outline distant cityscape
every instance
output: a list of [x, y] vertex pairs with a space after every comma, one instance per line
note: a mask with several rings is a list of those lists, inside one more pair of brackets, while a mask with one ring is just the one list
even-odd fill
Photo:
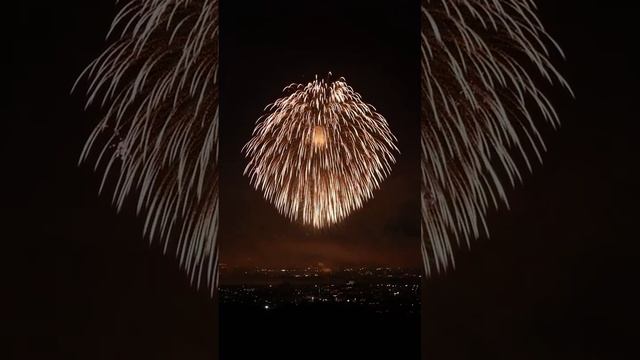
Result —
[[346, 267], [337, 269], [329, 268], [320, 263], [315, 266], [300, 268], [283, 268], [279, 269], [263, 268], [230, 268], [223, 264], [221, 268], [221, 285], [219, 294], [223, 305], [240, 305], [270, 311], [295, 307], [335, 306], [382, 313], [402, 313], [411, 315], [420, 312], [420, 289], [421, 275], [420, 270], [388, 267]]

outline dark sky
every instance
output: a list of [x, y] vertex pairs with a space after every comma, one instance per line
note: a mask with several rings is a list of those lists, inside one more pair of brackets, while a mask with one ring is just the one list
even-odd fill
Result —
[[[224, 2], [221, 9], [221, 164], [221, 245], [223, 261], [232, 265], [304, 266], [322, 262], [328, 265], [361, 264], [419, 266], [419, 165], [419, 75], [418, 71], [419, 41], [419, 17], [417, 2], [400, 2], [390, 9], [386, 1], [324, 1], [311, 6], [305, 2], [291, 0], [258, 4], [248, 7], [241, 2]], [[397, 138], [401, 153], [391, 175], [363, 208], [336, 226], [319, 231], [294, 223], [278, 214], [275, 207], [263, 200], [261, 193], [253, 189], [242, 173], [247, 162], [240, 149], [250, 138], [256, 121], [266, 105], [281, 97], [283, 88], [293, 82], [305, 84], [314, 79], [315, 75], [323, 76], [330, 71], [337, 77], [341, 76], [386, 118]]]
[[[510, 192], [512, 211], [501, 211], [489, 215], [492, 238], [474, 243], [472, 252], [460, 251], [457, 271], [426, 282], [423, 306], [426, 356], [431, 359], [627, 359], [629, 346], [636, 341], [629, 319], [637, 304], [631, 295], [637, 284], [638, 60], [632, 57], [637, 41], [633, 2], [566, 0], [543, 0], [541, 18], [566, 51], [568, 60], [559, 66], [576, 91], [576, 101], [559, 91], [551, 92], [564, 126], [557, 132], [547, 133], [549, 151], [525, 184]], [[130, 213], [116, 215], [106, 197], [96, 196], [99, 179], [87, 167], [76, 166], [80, 148], [98, 116], [94, 110], [82, 111], [82, 98], [68, 94], [77, 73], [105, 46], [102, 40], [114, 11], [112, 1], [23, 2], [4, 11], [13, 20], [7, 33], [9, 53], [2, 59], [9, 74], [9, 94], [1, 115], [7, 127], [3, 141], [3, 262], [8, 268], [9, 324], [15, 339], [9, 352], [26, 359], [212, 359], [215, 306], [204, 293], [191, 290], [172, 258], [163, 256], [157, 247], [149, 247], [140, 237], [142, 222]], [[382, 28], [390, 33], [410, 32], [411, 22], [399, 24], [391, 19], [400, 15], [394, 10], [369, 9], [368, 6], [332, 9], [341, 20], [336, 25], [364, 38], [369, 45], [351, 39], [316, 40], [327, 30], [308, 17], [304, 22], [294, 6], [263, 20], [263, 28], [236, 28], [235, 41], [253, 37], [266, 42], [291, 40], [304, 32], [317, 39], [304, 45], [304, 54], [235, 46], [234, 63], [223, 64], [223, 111], [236, 114], [239, 130], [255, 119], [258, 110], [279, 95], [282, 86], [328, 70], [346, 76], [350, 84], [387, 117], [402, 144], [407, 144], [413, 94], [402, 95], [410, 86], [409, 40], [384, 38]], [[387, 204], [409, 209], [391, 190], [407, 179], [387, 181], [375, 200], [348, 220], [353, 223], [328, 235], [299, 236], [302, 232], [275, 215], [267, 223], [283, 234], [280, 244], [285, 252], [288, 241], [320, 242], [327, 239], [332, 246], [344, 246], [351, 255], [356, 247], [373, 253], [391, 246], [389, 238], [369, 243], [365, 221], [358, 219], [376, 215]], [[267, 214], [270, 205], [259, 201], [254, 192], [242, 191], [257, 208], [244, 209], [246, 213]], [[244, 108], [224, 98], [234, 93], [252, 97]], [[405, 232], [403, 222], [384, 217], [384, 223], [400, 227], [389, 230], [389, 234]], [[340, 59], [313, 50], [325, 47], [344, 50]], [[313, 10], [298, 9], [313, 16], [328, 16], [323, 4]], [[380, 16], [380, 29], [363, 19], [369, 16]], [[398, 57], [376, 51], [397, 46]], [[239, 131], [234, 141], [241, 142], [246, 133]], [[266, 39], [267, 35], [281, 34], [281, 40]]]

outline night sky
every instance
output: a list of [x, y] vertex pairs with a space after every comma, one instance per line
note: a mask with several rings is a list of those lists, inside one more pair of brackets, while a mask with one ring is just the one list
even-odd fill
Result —
[[[276, 266], [305, 266], [323, 262], [326, 266], [371, 264], [420, 267], [419, 242], [419, 115], [416, 111], [419, 107], [419, 16], [417, 2], [405, 2], [390, 8], [387, 1], [326, 1], [310, 6], [304, 2], [293, 1], [265, 2], [248, 7], [241, 2], [224, 2], [221, 7], [221, 164], [221, 239], [222, 261], [231, 265]], [[336, 78], [341, 76], [386, 118], [398, 140], [400, 154], [390, 176], [365, 206], [336, 226], [321, 230], [314, 230], [283, 218], [241, 174], [248, 161], [241, 153], [242, 146], [250, 139], [256, 121], [266, 105], [281, 97], [283, 88], [293, 82], [306, 84], [317, 76], [324, 77], [330, 70]]]
[[[475, 242], [472, 251], [460, 250], [456, 271], [425, 282], [422, 310], [425, 359], [627, 359], [635, 338], [630, 319], [636, 304], [631, 295], [637, 283], [637, 205], [638, 63], [631, 55], [637, 43], [632, 2], [542, 0], [540, 17], [568, 55], [567, 61], [558, 65], [577, 93], [575, 101], [558, 89], [550, 89], [564, 126], [557, 132], [545, 131], [549, 151], [526, 182], [510, 192], [511, 210], [490, 213], [491, 238]], [[204, 292], [191, 289], [173, 258], [161, 256], [161, 250], [141, 239], [142, 223], [129, 208], [116, 215], [106, 196], [98, 197], [99, 176], [76, 164], [83, 142], [100, 115], [94, 108], [83, 112], [82, 96], [68, 94], [77, 75], [104, 47], [104, 36], [114, 13], [113, 1], [68, 1], [64, 3], [26, 2], [4, 11], [12, 19], [7, 34], [9, 51], [3, 58], [9, 77], [9, 96], [2, 112], [8, 130], [2, 143], [4, 166], [3, 236], [8, 279], [10, 356], [20, 359], [212, 359], [215, 348], [215, 305]], [[237, 152], [223, 153], [222, 180], [222, 242], [237, 236], [238, 248], [228, 247], [229, 260], [263, 262], [297, 261], [378, 262], [412, 263], [411, 246], [415, 243], [417, 174], [412, 172], [417, 141], [410, 131], [416, 124], [417, 63], [416, 14], [411, 13], [412, 4], [392, 9], [363, 3], [330, 7], [337, 2], [282, 8], [274, 0], [269, 9], [237, 2], [222, 5], [222, 52], [222, 114], [222, 150], [243, 144], [263, 106], [279, 97], [282, 88], [292, 82], [302, 82], [330, 70], [342, 76], [388, 119], [404, 153], [393, 173], [373, 200], [336, 229], [323, 233], [309, 233], [283, 219], [238, 175], [244, 162]], [[300, 240], [311, 255], [304, 257], [294, 249]], [[337, 20], [330, 28], [319, 23], [335, 14]], [[264, 255], [275, 250], [283, 256]]]

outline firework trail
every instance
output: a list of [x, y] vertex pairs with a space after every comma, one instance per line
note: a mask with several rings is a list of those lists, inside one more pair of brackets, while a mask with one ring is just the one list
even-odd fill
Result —
[[267, 114], [259, 119], [251, 139], [243, 149], [250, 160], [245, 170], [255, 188], [263, 191], [265, 198], [274, 204], [281, 213], [291, 219], [320, 228], [339, 222], [354, 210], [361, 207], [391, 170], [391, 164], [395, 162], [394, 153], [398, 151], [395, 144], [396, 140], [383, 116], [376, 112], [372, 106], [364, 103], [359, 95], [342, 78], [336, 81], [317, 79], [305, 86], [298, 84], [289, 85], [284, 91], [290, 93], [267, 107]]
[[81, 156], [83, 162], [92, 153], [96, 158], [94, 167], [103, 169], [103, 179], [100, 191], [105, 186], [113, 187], [113, 202], [119, 210], [128, 199], [135, 200], [138, 213], [144, 214], [144, 232], [151, 240], [158, 239], [166, 250], [176, 251], [181, 265], [190, 275], [192, 283], [200, 285], [203, 279], [213, 292], [217, 278], [218, 180], [217, 168], [218, 154], [218, 0], [132, 0], [122, 7], [109, 32], [112, 45], [90, 64], [80, 78], [88, 78], [87, 106], [97, 103], [104, 108], [105, 115], [88, 139]]
[[453, 251], [456, 246], [488, 233], [485, 217], [490, 206], [507, 205], [503, 177], [512, 185], [521, 180], [521, 173], [516, 164], [518, 160], [525, 163], [528, 170], [532, 169], [530, 158], [531, 153], [540, 161], [545, 146], [534, 120], [540, 117], [556, 128], [560, 123], [554, 109], [537, 84], [538, 77], [550, 83], [557, 82], [570, 91], [569, 86], [550, 61], [549, 43], [561, 54], [561, 50], [544, 29], [536, 14], [536, 6], [534, 0], [423, 0], [421, 8], [422, 24], [421, 96], [422, 190], [422, 253], [427, 274], [443, 271], [455, 265]]

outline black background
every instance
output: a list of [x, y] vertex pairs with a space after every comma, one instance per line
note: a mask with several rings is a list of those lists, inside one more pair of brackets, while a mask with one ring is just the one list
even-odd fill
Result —
[[[472, 252], [460, 251], [457, 271], [426, 282], [423, 310], [424, 357], [434, 359], [630, 359], [636, 332], [630, 320], [637, 304], [632, 295], [637, 285], [634, 268], [637, 256], [636, 217], [637, 155], [637, 63], [631, 56], [636, 43], [632, 2], [549, 0], [540, 3], [542, 20], [567, 53], [568, 60], [560, 66], [577, 93], [574, 101], [557, 89], [552, 94], [564, 124], [560, 131], [546, 133], [550, 151], [525, 184], [510, 192], [512, 211], [499, 211], [490, 215], [492, 239], [475, 242]], [[99, 178], [87, 167], [75, 166], [82, 144], [99, 114], [94, 109], [83, 113], [81, 96], [69, 96], [71, 85], [83, 67], [104, 48], [103, 39], [114, 12], [113, 2], [68, 1], [63, 4], [45, 1], [24, 3], [4, 11], [12, 21], [6, 34], [9, 50], [3, 60], [9, 79], [9, 94], [2, 109], [4, 122], [9, 126], [2, 143], [4, 204], [3, 255], [8, 283], [7, 325], [11, 338], [10, 357], [29, 359], [215, 359], [215, 306], [205, 294], [192, 290], [171, 257], [161, 257], [158, 247], [150, 247], [139, 236], [141, 224], [132, 214], [116, 215], [107, 198], [95, 196]], [[246, 59], [246, 66], [253, 66], [257, 59]], [[317, 341], [320, 349], [333, 346]], [[361, 16], [367, 17], [367, 8], [363, 6]]]

